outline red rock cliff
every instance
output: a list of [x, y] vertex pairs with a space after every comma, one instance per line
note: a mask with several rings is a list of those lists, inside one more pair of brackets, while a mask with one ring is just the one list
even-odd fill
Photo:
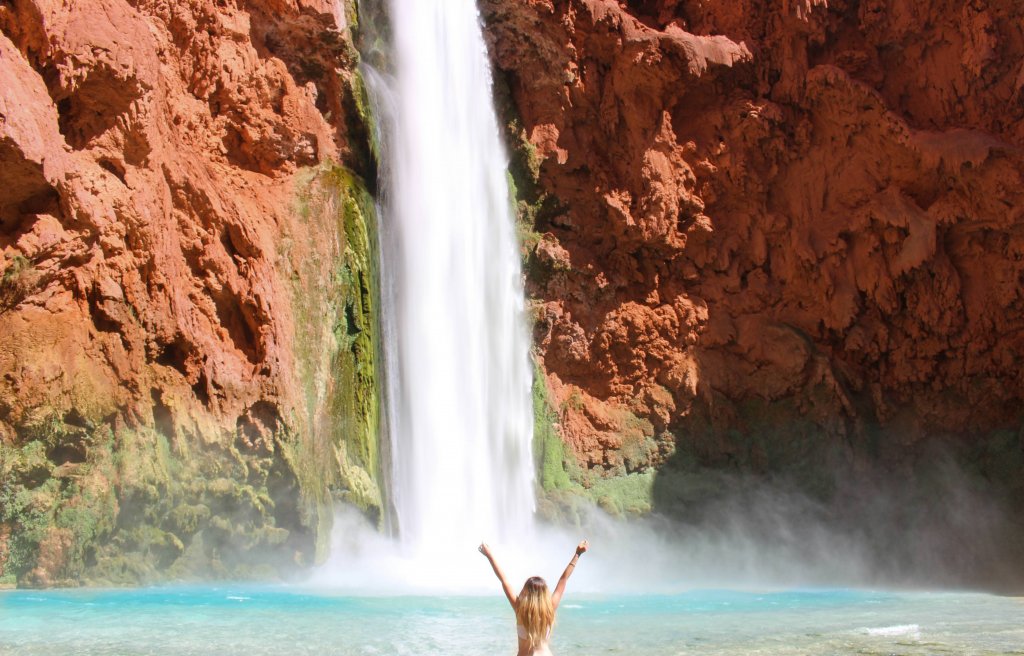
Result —
[[606, 472], [643, 471], [682, 450], [702, 463], [767, 470], [803, 446], [783, 444], [822, 436], [844, 449], [900, 459], [926, 437], [941, 435], [971, 446], [984, 468], [1003, 458], [1024, 467], [1020, 436], [1024, 334], [1024, 185], [1024, 6], [1013, 1], [871, 0], [785, 0], [776, 3], [685, 0], [482, 0], [493, 58], [505, 75], [519, 122], [511, 126], [537, 176], [532, 211], [539, 234], [530, 254], [537, 341], [563, 436], [586, 468]]
[[[2, 569], [22, 583], [45, 584], [65, 579], [126, 580], [209, 571], [234, 576], [270, 561], [311, 562], [329, 521], [328, 491], [339, 467], [353, 473], [363, 505], [376, 504], [372, 483], [318, 437], [323, 409], [331, 403], [333, 313], [342, 316], [330, 287], [336, 261], [352, 254], [348, 219], [359, 210], [352, 177], [317, 165], [334, 161], [368, 168], [351, 68], [356, 58], [345, 15], [327, 0], [274, 0], [234, 3], [98, 0], [70, 3], [47, 0], [0, 2], [0, 123], [0, 247], [5, 261], [0, 291], [0, 460], [6, 485], [0, 507]], [[373, 471], [375, 454], [352, 454], [351, 458]], [[346, 226], [334, 219], [342, 197]]]

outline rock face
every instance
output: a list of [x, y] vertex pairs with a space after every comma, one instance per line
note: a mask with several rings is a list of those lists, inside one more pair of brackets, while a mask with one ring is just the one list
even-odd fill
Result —
[[[373, 171], [360, 112], [359, 82], [351, 72], [356, 56], [348, 28], [355, 11], [324, 0], [274, 0], [234, 3], [97, 0], [70, 4], [48, 0], [20, 0], [0, 4], [0, 248], [4, 256], [0, 295], [0, 544], [3, 578], [34, 586], [86, 579], [112, 582], [209, 573], [233, 576], [314, 562], [329, 529], [331, 495], [347, 493], [370, 512], [379, 512], [380, 493], [376, 485], [376, 411], [371, 280], [372, 206], [357, 177], [330, 163]], [[328, 414], [341, 406], [358, 419], [343, 435]]]
[[963, 3], [929, 0], [787, 0], [777, 3], [676, 0], [482, 0], [492, 54], [508, 85], [511, 140], [518, 151], [522, 215], [526, 224], [537, 341], [560, 431], [585, 471], [620, 474], [687, 462], [765, 472], [784, 469], [835, 450], [843, 461], [906, 462], [936, 436], [985, 475], [1020, 494], [1024, 451], [1020, 435], [1024, 312], [1024, 185], [1024, 5], [1006, 0]]
[[[582, 486], [610, 512], [658, 510], [684, 514], [696, 496], [672, 481], [709, 469], [795, 476], [824, 498], [870, 482], [878, 468], [911, 476], [935, 442], [1010, 503], [1024, 503], [1022, 400], [1024, 241], [1024, 6], [1012, 0], [784, 0], [772, 3], [689, 0], [480, 0], [510, 134], [541, 375], [534, 390], [542, 484], [553, 495]], [[345, 498], [377, 517], [384, 506], [378, 482], [373, 160], [353, 42], [354, 4], [319, 0], [82, 0], [8, 0], [0, 5], [0, 582], [32, 585], [268, 574], [315, 562], [323, 553], [333, 499]]]

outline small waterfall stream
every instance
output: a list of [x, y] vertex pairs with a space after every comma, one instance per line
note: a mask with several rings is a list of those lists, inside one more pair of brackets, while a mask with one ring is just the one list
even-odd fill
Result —
[[382, 210], [381, 245], [387, 412], [392, 465], [390, 478], [396, 534], [408, 556], [432, 559], [470, 547], [481, 540], [521, 539], [532, 530], [534, 509], [529, 348], [519, 256], [506, 176], [507, 160], [493, 106], [491, 74], [478, 11], [473, 0], [390, 0], [391, 71], [386, 74], [367, 67], [364, 71], [380, 125]]

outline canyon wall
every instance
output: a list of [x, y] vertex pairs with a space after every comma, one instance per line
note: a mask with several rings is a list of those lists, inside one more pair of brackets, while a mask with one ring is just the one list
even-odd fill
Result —
[[[1024, 151], [1024, 6], [1012, 1], [874, 0], [785, 0], [776, 3], [693, 0], [482, 0], [492, 58], [499, 72], [495, 91], [508, 124], [538, 354], [546, 380], [535, 396], [548, 418], [538, 435], [560, 434], [568, 448], [541, 447], [544, 482], [549, 489], [583, 483], [612, 511], [679, 510], [688, 498], [669, 481], [702, 468], [769, 475], [797, 473], [811, 489], [836, 491], [836, 468], [852, 472], [916, 466], [929, 453], [943, 453], [1019, 505], [1024, 499], [1021, 359], [1024, 354]], [[610, 487], [610, 478], [637, 479], [629, 490]]]
[[[952, 471], [1012, 508], [1024, 502], [1021, 384], [1024, 172], [1024, 8], [1008, 0], [784, 0], [774, 3], [691, 0], [480, 0], [496, 75], [495, 94], [506, 124], [536, 345], [535, 434], [544, 516], [571, 521], [573, 497], [589, 496], [615, 515], [656, 511], [685, 518], [735, 480], [707, 478], [707, 472], [790, 478], [822, 500], [884, 482]], [[379, 477], [374, 145], [357, 64], [355, 4], [310, 0], [160, 1], [152, 0], [0, 0], [0, 480], [0, 584], [136, 583], [167, 578], [277, 576], [322, 558], [335, 501], [347, 500], [379, 520], [385, 507]], [[911, 506], [944, 487], [918, 490]]]
[[0, 249], [3, 253], [0, 308], [0, 568], [3, 582], [25, 585], [136, 582], [169, 578], [275, 576], [323, 558], [335, 500], [346, 499], [379, 517], [382, 497], [377, 481], [376, 307], [373, 202], [361, 178], [372, 184], [375, 171], [352, 38], [355, 6], [319, 0], [207, 2], [11, 0], [0, 3]]

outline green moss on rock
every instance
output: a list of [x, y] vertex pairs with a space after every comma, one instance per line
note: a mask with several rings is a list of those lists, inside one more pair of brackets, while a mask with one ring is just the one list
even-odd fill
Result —
[[[595, 504], [614, 516], [645, 514], [651, 511], [655, 473], [651, 470], [631, 473], [585, 471], [567, 448], [558, 431], [557, 415], [550, 401], [543, 372], [539, 364], [535, 359], [533, 390], [534, 428], [533, 446], [539, 484], [538, 497], [538, 514], [546, 520], [556, 523], [578, 524], [581, 520], [581, 510], [584, 505]], [[639, 453], [651, 448], [653, 429], [649, 422], [629, 415], [621, 422], [624, 427], [623, 440], [625, 457], [640, 457]]]
[[3, 262], [2, 274], [0, 274], [0, 309], [6, 309], [18, 305], [27, 295], [30, 288], [39, 274], [34, 270], [30, 261], [19, 253], [9, 258], [5, 255]]
[[[500, 71], [495, 71], [494, 94], [496, 111], [502, 122], [504, 140], [510, 157], [507, 181], [524, 271], [529, 280], [540, 282], [551, 273], [540, 266], [536, 254], [536, 248], [544, 238], [552, 217], [564, 211], [558, 199], [544, 190], [540, 180], [543, 158], [533, 143], [529, 141], [516, 107], [507, 80]], [[554, 240], [550, 233], [547, 238]]]
[[[71, 426], [51, 417], [46, 423], [53, 432], [45, 436], [37, 430], [27, 432], [42, 438], [18, 446], [0, 445], [0, 536], [7, 536], [0, 548], [3, 580], [25, 586], [95, 584], [116, 585], [214, 577], [243, 578], [257, 571], [279, 575], [312, 559], [314, 532], [293, 518], [288, 500], [301, 494], [290, 472], [260, 469], [234, 447], [231, 434], [192, 450], [172, 448], [166, 436], [148, 427], [112, 429], [110, 425], [97, 421], [92, 429]], [[89, 445], [74, 451], [68, 444]], [[287, 483], [275, 482], [275, 474]], [[279, 498], [270, 491], [276, 485]]]
[[653, 471], [645, 472], [607, 478], [597, 478], [589, 491], [589, 496], [597, 501], [598, 505], [607, 512], [616, 516], [646, 514], [652, 510], [652, 501], [653, 485], [655, 475]]
[[[307, 250], [319, 253], [319, 257], [296, 263], [300, 270], [294, 293], [299, 367], [305, 398], [305, 423], [314, 437], [293, 448], [292, 458], [302, 479], [311, 485], [320, 480], [322, 495], [314, 500], [322, 514], [337, 497], [354, 504], [375, 520], [382, 517], [379, 446], [380, 397], [379, 274], [376, 255], [376, 206], [364, 183], [352, 172], [340, 166], [322, 166], [307, 179], [300, 194], [303, 200], [303, 218], [309, 228]], [[335, 240], [325, 252], [320, 241], [332, 233]]]
[[378, 311], [374, 201], [359, 178], [344, 168], [325, 165], [303, 175], [300, 190], [301, 233], [284, 238], [279, 263], [292, 283], [298, 392], [291, 413], [254, 444], [240, 419], [238, 430], [209, 428], [203, 434], [183, 432], [174, 426], [125, 425], [101, 402], [66, 415], [41, 408], [17, 428], [17, 442], [0, 444], [0, 582], [31, 586], [87, 584], [134, 584], [174, 579], [276, 577], [325, 557], [335, 502], [341, 497], [380, 518], [382, 501], [379, 479]]
[[532, 400], [534, 416], [533, 449], [539, 481], [542, 493], [554, 490], [565, 490], [574, 487], [569, 473], [571, 458], [567, 456], [564, 443], [557, 431], [557, 416], [550, 402], [543, 372], [535, 360], [532, 390]]

